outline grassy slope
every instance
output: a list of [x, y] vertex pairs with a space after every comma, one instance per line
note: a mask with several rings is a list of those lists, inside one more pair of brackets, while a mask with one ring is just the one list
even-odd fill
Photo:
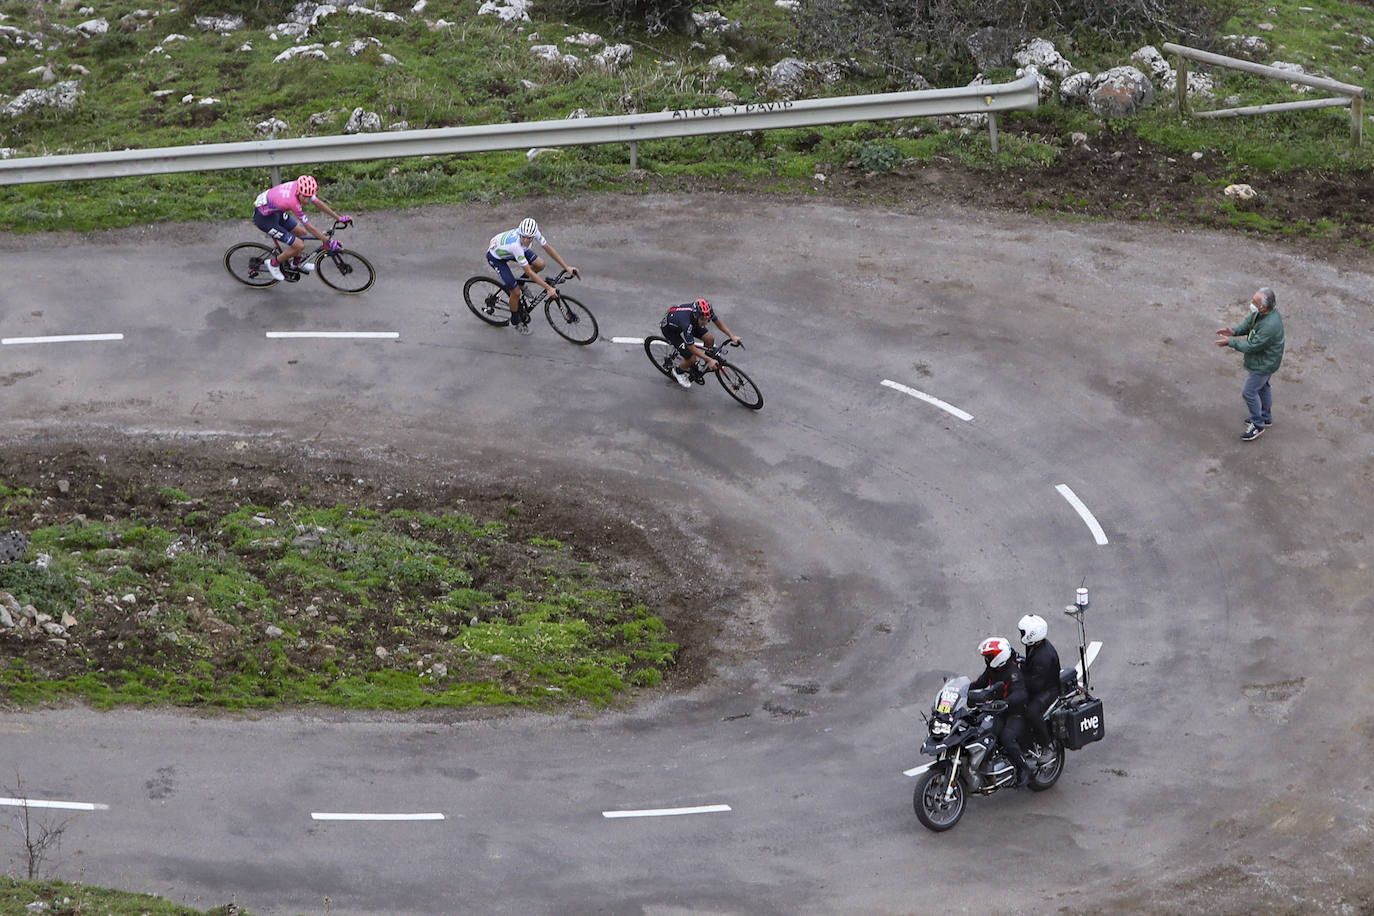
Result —
[[[531, 43], [558, 43], [562, 51], [590, 55], [563, 39], [586, 29], [611, 34], [595, 24], [537, 20], [519, 27], [475, 14], [476, 0], [431, 0], [421, 18], [404, 2], [378, 3], [407, 17], [404, 25], [341, 12], [326, 18], [309, 42], [323, 42], [331, 60], [272, 61], [289, 44], [256, 27], [225, 36], [201, 32], [169, 2], [142, 5], [161, 13], [150, 28], [70, 40], [54, 50], [13, 49], [0, 69], [0, 93], [12, 95], [41, 84], [27, 70], [48, 61], [62, 78], [73, 63], [86, 67], [85, 96], [73, 113], [42, 112], [0, 121], [0, 144], [30, 155], [256, 139], [255, 124], [274, 116], [289, 122], [286, 136], [338, 133], [354, 106], [377, 112], [388, 125], [404, 120], [412, 129], [562, 118], [579, 107], [596, 116], [711, 104], [722, 89], [748, 102], [768, 97], [762, 78], [744, 67], [765, 67], [786, 54], [787, 14], [766, 0], [736, 0], [719, 7], [729, 18], [750, 23], [747, 30], [700, 36], [695, 49], [684, 36], [626, 36], [635, 58], [627, 73], [610, 77], [589, 66], [573, 74], [530, 56]], [[641, 143], [640, 165], [658, 175], [714, 184], [810, 193], [814, 172], [832, 172], [849, 162], [872, 171], [906, 159], [955, 158], [975, 167], [1031, 168], [1055, 161], [1069, 130], [1110, 130], [1081, 108], [1067, 108], [1050, 99], [1035, 118], [1060, 123], [1062, 137], [1007, 138], [1001, 156], [992, 158], [983, 133], [931, 135], [928, 124], [880, 123]], [[325, 196], [355, 209], [496, 199], [528, 186], [563, 193], [627, 186], [627, 150], [611, 145], [559, 152], [529, 163], [521, 152], [321, 165], [311, 170], [324, 181]], [[269, 181], [265, 173], [239, 171], [0, 189], [0, 230], [99, 229], [171, 219], [242, 219], [249, 201]], [[1269, 171], [1370, 169], [1372, 145], [1351, 153], [1344, 109], [1182, 125], [1164, 100], [1130, 124], [1141, 136], [1179, 154], [1204, 147], [1226, 157], [1235, 167]], [[1372, 57], [1360, 37], [1374, 34], [1374, 10], [1334, 0], [1284, 0], [1275, 4], [1252, 2], [1230, 25], [1230, 31], [1267, 37], [1272, 48], [1263, 60], [1286, 59], [1337, 79], [1362, 82], [1357, 67]], [[1295, 97], [1284, 84], [1226, 71], [1217, 95], [1238, 94], [1247, 104]], [[1130, 48], [1079, 54], [1065, 41], [1060, 46], [1079, 67], [1097, 69], [1126, 62]], [[32, 3], [0, 3], [7, 26], [34, 27]], [[900, 88], [869, 80], [814, 87], [818, 93], [843, 94]], [[116, 0], [100, 10], [113, 23], [136, 6], [134, 0]], [[344, 52], [347, 43], [370, 35], [383, 43], [355, 57]], [[45, 4], [52, 21], [72, 26], [88, 17]], [[715, 75], [705, 64], [716, 53], [725, 53], [737, 68]], [[170, 33], [190, 34], [192, 41], [165, 43]], [[382, 52], [398, 57], [401, 66], [383, 66]], [[427, 25], [440, 18], [457, 24], [436, 30]], [[993, 80], [1012, 77], [1009, 69], [988, 74]], [[319, 127], [307, 124], [314, 114], [325, 115]], [[160, 100], [151, 94], [160, 88], [174, 91]]]

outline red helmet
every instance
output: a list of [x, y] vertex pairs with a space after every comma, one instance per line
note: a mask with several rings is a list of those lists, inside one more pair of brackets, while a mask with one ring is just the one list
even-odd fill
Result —
[[1002, 637], [994, 636], [983, 640], [979, 646], [979, 652], [983, 656], [988, 667], [997, 668], [1002, 667], [1013, 656], [1010, 642]]
[[308, 175], [301, 175], [296, 181], [296, 192], [298, 197], [312, 198], [316, 195], [318, 188], [317, 180], [312, 176]]
[[708, 321], [712, 319], [713, 312], [711, 307], [707, 300], [703, 298], [698, 298], [693, 304], [693, 316], [703, 321]]

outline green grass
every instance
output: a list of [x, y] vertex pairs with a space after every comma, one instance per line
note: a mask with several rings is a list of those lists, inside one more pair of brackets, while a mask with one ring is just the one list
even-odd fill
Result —
[[[26, 156], [258, 139], [254, 125], [273, 116], [288, 121], [287, 137], [338, 133], [355, 105], [381, 113], [385, 123], [427, 128], [563, 118], [576, 107], [598, 115], [714, 105], [723, 89], [748, 102], [768, 100], [763, 81], [743, 69], [775, 63], [791, 36], [788, 13], [765, 0], [736, 0], [718, 7], [726, 16], [748, 23], [748, 30], [697, 36], [624, 34], [609, 38], [631, 42], [635, 61], [625, 73], [611, 76], [589, 66], [570, 74], [530, 56], [528, 35], [535, 30], [546, 44], [587, 29], [611, 36], [606, 26], [551, 16], [518, 28], [474, 13], [466, 1], [431, 0], [423, 18], [456, 23], [433, 31], [404, 4], [394, 4], [409, 20], [399, 26], [340, 12], [326, 18], [308, 41], [324, 44], [330, 61], [272, 62], [291, 43], [255, 26], [226, 37], [201, 32], [169, 0], [145, 5], [161, 14], [149, 29], [66, 40], [56, 49], [12, 48], [0, 70], [0, 93], [14, 95], [40, 84], [27, 70], [50, 59], [64, 78], [73, 64], [88, 68], [82, 101], [73, 112], [44, 111], [0, 122], [0, 143]], [[1056, 141], [1016, 136], [1017, 115], [1009, 115], [995, 156], [983, 131], [932, 131], [928, 122], [845, 125], [642, 142], [640, 166], [667, 178], [792, 193], [813, 191], [812, 175], [847, 168], [880, 173], [940, 156], [974, 169], [1037, 169], [1058, 160]], [[421, 204], [496, 200], [527, 189], [560, 194], [632, 188], [627, 149], [616, 144], [559, 151], [528, 163], [522, 151], [313, 165], [326, 197], [354, 211]], [[239, 220], [270, 177], [261, 170], [0, 187], [0, 231], [91, 230], [170, 220]], [[1175, 154], [1203, 149], [1235, 166], [1271, 173], [1301, 170], [1334, 172], [1374, 167], [1371, 149], [1349, 150], [1347, 112], [1332, 110], [1209, 122], [1179, 119], [1166, 97], [1129, 124], [1141, 137]], [[1265, 36], [1272, 48], [1264, 60], [1285, 59], [1357, 84], [1370, 57], [1357, 36], [1374, 33], [1374, 9], [1324, 0], [1270, 2], [1248, 2], [1225, 31]], [[1218, 96], [1237, 95], [1245, 105], [1297, 97], [1284, 83], [1217, 69]], [[72, 27], [89, 14], [15, 1], [0, 4], [10, 26], [32, 27], [36, 15]], [[1093, 134], [1117, 128], [1052, 98], [1034, 117]], [[1074, 51], [1060, 40], [1075, 65], [1096, 70], [1125, 62], [1135, 46]], [[891, 89], [877, 76], [830, 84], [823, 91], [838, 95]], [[353, 57], [343, 47], [365, 34], [383, 43]], [[737, 67], [716, 75], [705, 64], [714, 54], [725, 53]], [[171, 31], [193, 36], [150, 53]], [[401, 66], [383, 65], [382, 51], [398, 57]], [[115, 22], [125, 4], [100, 12]], [[1008, 69], [987, 74], [996, 81], [1013, 78]], [[165, 87], [174, 93], [160, 100], [151, 93]], [[1276, 25], [1270, 33], [1256, 29], [1261, 20]]]
[[[37, 912], [28, 906], [38, 901], [48, 905], [42, 912], [57, 916], [87, 914], [102, 916], [226, 916], [230, 911], [229, 906], [218, 906], [205, 911], [170, 902], [154, 895], [133, 893], [56, 880], [20, 880], [0, 876], [0, 914], [27, 914]], [[240, 916], [252, 916], [251, 912], [235, 906], [232, 911]]]
[[[39, 645], [0, 666], [0, 695], [19, 705], [79, 699], [98, 707], [164, 704], [256, 709], [300, 704], [395, 709], [482, 704], [539, 707], [576, 700], [604, 706], [632, 687], [656, 685], [673, 665], [678, 647], [652, 611], [577, 555], [576, 545], [537, 534], [514, 538], [507, 522], [454, 513], [384, 512], [340, 505], [215, 506], [215, 496], [164, 490], [128, 519], [62, 521], [31, 529], [29, 557], [0, 567], [0, 589], [58, 621], [70, 614], [70, 650], [46, 654]], [[23, 488], [4, 488], [18, 500], [0, 516], [0, 528], [24, 527], [30, 512]]]

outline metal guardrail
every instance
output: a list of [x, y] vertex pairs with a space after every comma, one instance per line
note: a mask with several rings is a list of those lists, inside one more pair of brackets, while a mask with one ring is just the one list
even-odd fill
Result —
[[1163, 53], [1175, 55], [1177, 80], [1177, 106], [1181, 115], [1188, 112], [1186, 60], [1191, 59], [1196, 61], [1337, 93], [1344, 98], [1326, 98], [1193, 112], [1197, 118], [1224, 118], [1284, 111], [1318, 109], [1332, 107], [1349, 107], [1351, 111], [1351, 144], [1357, 147], [1362, 144], [1363, 126], [1363, 101], [1367, 92], [1363, 87], [1327, 78], [1290, 71], [1171, 43], [1163, 43]]
[[632, 166], [637, 141], [743, 131], [958, 114], [987, 113], [994, 151], [996, 147], [996, 112], [1038, 108], [1038, 86], [1033, 73], [1011, 83], [819, 99], [742, 104], [632, 115], [288, 139], [129, 150], [0, 160], [0, 185], [246, 168], [275, 168], [286, 165], [457, 154], [516, 149], [622, 143], [631, 144]]

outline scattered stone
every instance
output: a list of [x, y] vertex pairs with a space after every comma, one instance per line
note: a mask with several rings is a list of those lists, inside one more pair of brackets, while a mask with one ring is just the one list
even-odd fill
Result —
[[328, 61], [328, 55], [324, 52], [322, 43], [305, 45], [296, 45], [277, 55], [274, 59], [273, 63], [282, 63], [298, 57]]
[[1130, 66], [1114, 67], [1095, 76], [1088, 94], [1088, 105], [1099, 117], [1110, 118], [1129, 117], [1152, 105], [1155, 99], [1155, 91], [1149, 79], [1137, 68]]
[[495, 15], [504, 22], [519, 21], [530, 22], [528, 11], [533, 5], [532, 0], [485, 0], [478, 10], [478, 15]]
[[1224, 195], [1229, 198], [1244, 201], [1251, 200], [1257, 196], [1257, 192], [1248, 184], [1230, 184], [1223, 191]]
[[274, 117], [260, 122], [254, 127], [259, 136], [268, 136], [286, 132], [288, 129], [288, 124], [284, 120]]
[[789, 57], [781, 60], [768, 70], [766, 79], [769, 89], [786, 94], [795, 94], [803, 90], [810, 83], [815, 81], [820, 75], [815, 65], [794, 57]]
[[691, 13], [693, 23], [698, 32], [713, 34], [724, 32], [728, 30], [738, 30], [738, 25], [734, 24], [718, 11], [713, 10], [705, 13]]
[[271, 639], [278, 639], [284, 635], [284, 630], [277, 626], [273, 625], [269, 625], [263, 630], [266, 636]]
[[238, 15], [232, 16], [197, 16], [193, 21], [194, 25], [202, 31], [224, 33], [242, 30], [247, 26], [243, 17]]
[[366, 111], [360, 107], [353, 110], [345, 127], [345, 134], [355, 134], [365, 132], [373, 132], [380, 131], [382, 127], [381, 117], [377, 113]]
[[55, 108], [60, 111], [69, 111], [75, 108], [78, 100], [84, 93], [80, 87], [79, 81], [61, 81], [46, 89], [31, 89], [25, 91], [5, 105], [3, 112], [6, 116], [13, 118], [44, 107]]
[[102, 35], [108, 33], [109, 29], [109, 24], [107, 20], [103, 18], [99, 18], [86, 21], [81, 23], [76, 26], [76, 30], [90, 36]]
[[1061, 55], [1053, 43], [1045, 39], [1036, 37], [1029, 40], [1013, 53], [1012, 60], [1021, 67], [1034, 67], [1045, 73], [1052, 73], [1062, 79], [1074, 73], [1073, 65]]
[[629, 67], [633, 58], [632, 46], [623, 43], [606, 47], [592, 58], [594, 64], [608, 74], [618, 74]]
[[594, 33], [584, 32], [563, 39], [566, 43], [581, 47], [590, 48], [597, 47], [605, 43], [603, 37]]
[[388, 650], [382, 646], [377, 646], [375, 650], [375, 654], [377, 658], [382, 659], [388, 658], [390, 654]]

